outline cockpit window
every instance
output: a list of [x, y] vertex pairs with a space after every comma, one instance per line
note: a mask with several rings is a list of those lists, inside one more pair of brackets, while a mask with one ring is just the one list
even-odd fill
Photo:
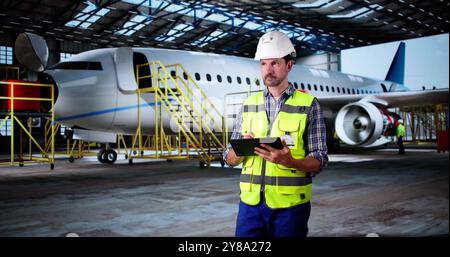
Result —
[[61, 62], [56, 64], [49, 68], [51, 70], [56, 69], [75, 70], [103, 70], [102, 67], [101, 62], [96, 62], [78, 61], [72, 61], [68, 62]]

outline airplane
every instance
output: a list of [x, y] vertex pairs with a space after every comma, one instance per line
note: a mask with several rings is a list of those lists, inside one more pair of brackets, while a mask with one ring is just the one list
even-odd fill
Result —
[[[234, 95], [239, 95], [241, 103], [250, 92], [263, 90], [264, 86], [260, 77], [259, 62], [249, 58], [190, 51], [153, 48], [142, 48], [128, 47], [97, 49], [79, 53], [50, 67], [46, 67], [48, 49], [45, 40], [37, 35], [27, 32], [19, 34], [16, 40], [16, 57], [25, 66], [32, 70], [44, 73], [57, 87], [57, 97], [54, 109], [56, 120], [67, 126], [77, 128], [84, 132], [89, 131], [95, 134], [84, 133], [84, 137], [92, 140], [92, 134], [104, 135], [110, 133], [110, 137], [97, 137], [105, 142], [116, 143], [116, 133], [131, 135], [136, 132], [137, 122], [137, 100], [136, 65], [157, 60], [164, 64], [181, 63], [205, 93], [218, 104], [223, 114], [227, 113], [227, 117], [233, 117], [239, 110], [239, 106], [232, 108], [224, 105], [224, 98]], [[289, 82], [296, 88], [313, 95], [319, 100], [327, 126], [327, 134], [331, 135], [334, 129], [339, 137], [346, 145], [365, 147], [380, 146], [391, 141], [394, 134], [393, 126], [400, 116], [389, 111], [390, 108], [408, 106], [448, 103], [449, 95], [448, 89], [417, 91], [411, 91], [403, 83], [404, 73], [405, 45], [402, 41], [397, 50], [385, 80], [377, 80], [361, 76], [326, 70], [319, 70], [295, 64], [289, 75]], [[154, 125], [154, 104], [149, 97], [142, 97], [142, 131], [152, 132]], [[170, 124], [170, 115], [166, 113], [164, 117], [164, 124]], [[233, 121], [226, 123], [228, 131], [232, 131]], [[148, 73], [153, 72], [148, 68]]]

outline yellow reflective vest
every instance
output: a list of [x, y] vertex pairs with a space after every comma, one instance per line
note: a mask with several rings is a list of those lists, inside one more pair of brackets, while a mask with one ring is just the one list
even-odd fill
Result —
[[404, 137], [405, 135], [405, 129], [403, 125], [402, 124], [398, 124], [397, 129], [397, 137]]
[[[312, 188], [312, 180], [309, 173], [266, 161], [262, 158], [258, 156], [248, 156], [244, 159], [240, 182], [240, 197], [243, 202], [250, 205], [256, 205], [260, 203], [261, 190], [264, 186], [264, 200], [268, 207], [276, 209], [281, 208], [287, 208], [301, 204], [310, 201]], [[280, 137], [284, 135], [288, 135], [294, 138], [294, 145], [289, 147], [293, 158], [298, 159], [305, 157], [305, 148], [303, 138], [306, 128], [307, 116], [312, 104], [314, 97], [308, 94], [297, 91], [294, 91], [294, 95], [287, 99], [270, 128], [264, 101], [264, 93], [260, 92], [252, 95], [245, 100], [243, 107], [243, 119], [241, 131], [242, 135], [253, 132], [257, 138], [269, 136], [272, 137]]]

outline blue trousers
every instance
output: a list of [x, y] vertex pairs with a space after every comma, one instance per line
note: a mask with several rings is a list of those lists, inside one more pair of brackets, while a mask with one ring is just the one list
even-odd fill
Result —
[[309, 219], [311, 208], [310, 202], [305, 203], [300, 205], [284, 209], [271, 209], [261, 200], [259, 204], [255, 206], [248, 205], [240, 201], [235, 234], [238, 237], [306, 237], [308, 232], [308, 228], [307, 224]]

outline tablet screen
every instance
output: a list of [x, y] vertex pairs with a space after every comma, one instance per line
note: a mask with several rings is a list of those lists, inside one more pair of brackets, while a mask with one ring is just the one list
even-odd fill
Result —
[[261, 144], [266, 144], [271, 146], [277, 149], [282, 149], [283, 145], [280, 138], [278, 137], [268, 137], [264, 138], [254, 138], [238, 139], [230, 140], [230, 144], [231, 144], [237, 156], [255, 156], [254, 148], [260, 145]]

